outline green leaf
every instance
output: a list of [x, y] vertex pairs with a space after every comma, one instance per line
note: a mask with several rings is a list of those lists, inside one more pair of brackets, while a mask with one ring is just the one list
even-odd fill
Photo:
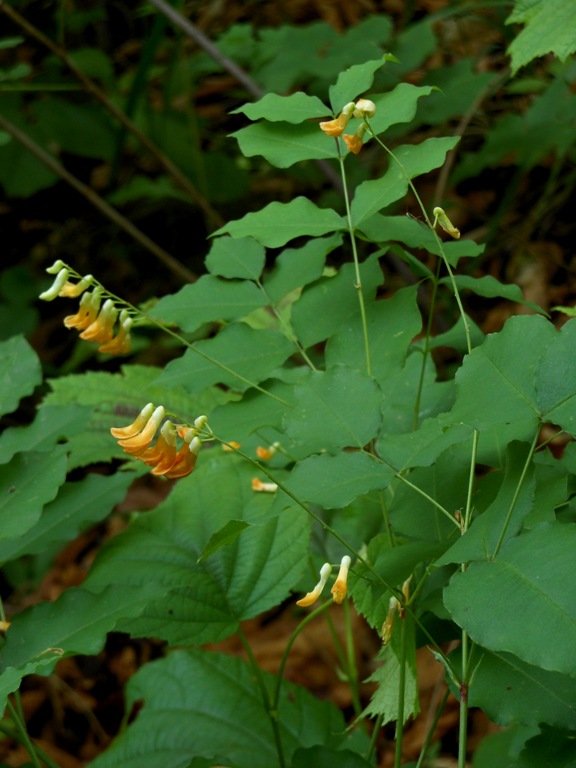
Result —
[[330, 86], [329, 90], [330, 102], [335, 114], [338, 115], [345, 105], [361, 96], [371, 87], [374, 77], [374, 73], [388, 61], [395, 59], [386, 53], [381, 59], [367, 61], [361, 64], [356, 64], [341, 72], [335, 85]]
[[317, 124], [307, 123], [296, 125], [285, 123], [273, 123], [259, 122], [237, 131], [231, 135], [237, 139], [241, 152], [245, 157], [262, 156], [270, 163], [279, 168], [287, 168], [298, 162], [313, 159], [320, 159], [325, 160], [338, 158], [337, 144], [323, 133]]
[[38, 554], [55, 544], [70, 541], [89, 526], [102, 520], [124, 497], [128, 487], [134, 479], [134, 472], [121, 472], [110, 476], [91, 474], [82, 480], [67, 483], [61, 487], [55, 500], [47, 504], [37, 523], [16, 539], [0, 542], [0, 561], [5, 562], [27, 554]]
[[385, 488], [394, 476], [393, 471], [367, 454], [358, 452], [343, 452], [335, 456], [323, 455], [312, 456], [297, 464], [286, 483], [287, 488], [302, 501], [311, 502], [326, 509], [340, 509], [348, 505], [359, 496], [373, 490], [380, 490]]
[[271, 330], [255, 330], [244, 324], [240, 323], [227, 326], [213, 338], [196, 342], [192, 349], [188, 349], [182, 357], [169, 363], [157, 379], [157, 384], [168, 389], [180, 385], [192, 394], [199, 394], [207, 387], [219, 383], [241, 391], [266, 378], [295, 351], [294, 345], [278, 332]]
[[14, 427], [6, 429], [0, 436], [0, 463], [7, 463], [16, 453], [33, 450], [38, 451], [47, 451], [52, 450], [58, 441], [78, 434], [84, 431], [86, 422], [91, 414], [91, 409], [86, 406], [74, 404], [61, 406], [40, 406], [32, 423], [24, 427]]
[[409, 179], [428, 172], [442, 165], [446, 155], [458, 142], [458, 136], [447, 138], [430, 138], [417, 145], [404, 145], [394, 150], [395, 159], [391, 158], [388, 170], [382, 177], [376, 180], [363, 182], [357, 189], [351, 207], [353, 223], [355, 227], [386, 206], [405, 196], [409, 185]]
[[399, 83], [392, 91], [379, 95], [373, 95], [372, 99], [376, 106], [376, 115], [369, 121], [374, 133], [379, 134], [396, 124], [410, 122], [414, 117], [416, 113], [419, 99], [432, 93], [434, 88], [430, 86], [416, 86], [406, 83]]
[[[499, 297], [528, 306], [532, 309], [542, 312], [542, 310], [533, 303], [525, 301], [523, 295], [521, 288], [516, 284], [503, 284], [495, 278], [490, 275], [486, 275], [476, 278], [466, 275], [454, 275], [457, 286], [460, 290], [465, 289], [472, 290], [475, 294], [489, 298]], [[440, 283], [444, 284], [451, 288], [451, 281], [450, 277], [440, 278]]]
[[436, 565], [439, 566], [450, 563], [459, 563], [490, 558], [496, 550], [502, 536], [504, 541], [517, 534], [521, 528], [524, 520], [533, 509], [535, 489], [534, 466], [531, 464], [523, 475], [529, 452], [529, 444], [513, 442], [507, 448], [506, 472], [495, 499], [484, 511], [480, 510], [478, 518], [474, 520], [472, 525], [439, 560]]
[[[314, 284], [307, 286], [299, 299], [292, 308], [292, 326], [301, 344], [305, 348], [324, 340], [336, 333], [357, 315], [359, 305], [357, 293], [355, 271], [352, 262], [343, 265], [336, 276], [324, 278]], [[383, 273], [376, 257], [371, 257], [359, 265], [365, 304], [371, 303], [378, 287], [383, 281]], [[358, 343], [363, 345], [363, 341], [359, 338]], [[336, 306], [339, 312], [333, 311]]]
[[251, 281], [235, 281], [224, 280], [212, 275], [203, 275], [195, 283], [186, 285], [175, 294], [161, 298], [151, 311], [151, 315], [164, 321], [174, 323], [185, 331], [191, 332], [196, 330], [204, 323], [224, 320], [228, 321], [243, 317], [266, 304], [266, 298], [257, 286]]
[[246, 104], [232, 111], [231, 114], [243, 113], [251, 120], [264, 119], [270, 121], [283, 121], [295, 124], [300, 123], [307, 119], [325, 117], [328, 113], [328, 109], [319, 98], [298, 91], [288, 96], [282, 96], [272, 93], [268, 93], [257, 102]]
[[236, 278], [252, 280], [258, 280], [264, 267], [265, 261], [265, 250], [260, 244], [251, 238], [234, 239], [229, 237], [219, 237], [212, 241], [212, 246], [205, 260], [206, 267], [211, 274], [226, 278]]
[[374, 379], [356, 370], [341, 366], [337, 366], [326, 372], [314, 371], [311, 375], [305, 385], [296, 386], [294, 392], [295, 404], [293, 409], [286, 413], [285, 428], [288, 435], [297, 443], [304, 444], [309, 452], [331, 451], [350, 446], [362, 448], [376, 435], [380, 422], [380, 404], [381, 392]]
[[49, 96], [34, 101], [31, 108], [50, 143], [67, 152], [84, 157], [105, 160], [111, 160], [116, 144], [116, 138], [105, 112], [96, 105], [75, 103]]
[[21, 398], [31, 394], [35, 388], [42, 380], [41, 367], [37, 356], [23, 336], [16, 336], [0, 343], [0, 416], [15, 410]]
[[235, 238], [251, 236], [267, 247], [279, 247], [285, 244], [290, 240], [303, 235], [318, 236], [345, 228], [345, 222], [333, 209], [320, 209], [305, 197], [297, 197], [287, 204], [274, 202], [257, 212], [247, 214], [241, 219], [231, 222], [218, 230], [215, 235], [228, 233]]
[[493, 651], [510, 653], [535, 666], [576, 677], [576, 663], [573, 650], [576, 643], [576, 582], [569, 577], [573, 569], [576, 540], [576, 524], [553, 524], [540, 526], [506, 542], [494, 560], [472, 563], [465, 572], [455, 574], [444, 592], [444, 601], [454, 620], [467, 631], [475, 642]]
[[465, 358], [462, 366], [456, 374], [457, 400], [451, 412], [441, 418], [445, 425], [461, 422], [479, 430], [511, 424], [517, 425], [516, 439], [527, 439], [538, 424], [538, 410], [536, 404], [535, 375], [541, 359], [556, 340], [556, 332], [553, 325], [542, 317], [536, 315], [511, 317], [499, 333], [489, 334], [482, 345], [476, 348]]
[[[479, 707], [496, 723], [505, 727], [520, 723], [532, 726], [536, 726], [544, 722], [550, 725], [576, 731], [576, 714], [573, 703], [576, 699], [576, 680], [572, 677], [545, 670], [527, 663], [508, 653], [493, 653], [478, 647], [474, 652], [473, 661], [479, 660], [469, 692], [469, 704], [473, 707]], [[461, 654], [459, 652], [449, 655], [459, 669], [459, 658]]]
[[[417, 302], [417, 285], [398, 290], [390, 299], [369, 303], [366, 309], [367, 330], [372, 366], [372, 375], [380, 382], [402, 369], [410, 345], [414, 338], [422, 330], [422, 321]], [[349, 318], [337, 334], [332, 336], [326, 345], [326, 364], [328, 368], [344, 360], [348, 366], [362, 369], [365, 364], [365, 351], [361, 342], [363, 334], [361, 315], [357, 313], [354, 317]]]
[[576, 360], [574, 356], [574, 346], [576, 342], [576, 321], [570, 319], [562, 327], [553, 344], [545, 351], [536, 375], [536, 387], [537, 401], [544, 420], [557, 424], [572, 435], [576, 434]]
[[525, 27], [512, 42], [508, 48], [512, 61], [512, 74], [516, 73], [518, 69], [537, 57], [552, 53], [563, 61], [576, 50], [576, 38], [574, 34], [574, 30], [576, 23], [576, 9], [573, 5], [562, 0], [541, 0], [536, 3], [531, 3], [529, 11], [521, 13], [517, 10], [523, 6], [518, 4], [513, 15], [507, 21], [522, 21], [526, 23]]
[[240, 520], [230, 520], [218, 531], [212, 535], [204, 548], [198, 558], [198, 563], [209, 557], [222, 547], [230, 544], [250, 525], [246, 521]]
[[545, 726], [541, 726], [543, 732], [527, 740], [517, 762], [517, 768], [540, 768], [544, 766], [548, 768], [576, 768], [576, 762], [574, 750], [574, 733], [552, 728]]
[[59, 488], [65, 481], [67, 465], [66, 452], [64, 446], [57, 446], [49, 453], [31, 453], [18, 454], [8, 463], [0, 466], [0, 488], [6, 489], [0, 498], [0, 541], [6, 539], [14, 539], [26, 533], [37, 521], [44, 505], [55, 498]]
[[[163, 659], [147, 664], [128, 683], [128, 710], [143, 699], [145, 703], [134, 722], [117, 738], [108, 750], [91, 763], [91, 768], [182, 768], [188, 768], [191, 756], [211, 758], [213, 764], [233, 766], [237, 768], [268, 768], [279, 763], [272, 729], [251, 669], [241, 658], [198, 650], [175, 650]], [[287, 762], [297, 748], [321, 744], [337, 747], [342, 740], [345, 726], [341, 713], [332, 703], [318, 700], [302, 688], [284, 684], [281, 690], [278, 724], [279, 736]], [[275, 677], [263, 673], [264, 683], [269, 691], [275, 682]], [[181, 681], [194, 681], [190, 686]], [[193, 721], [194, 728], [187, 727]]]
[[342, 244], [342, 237], [335, 234], [324, 238], [314, 238], [299, 248], [290, 248], [283, 250], [275, 260], [273, 270], [265, 275], [263, 283], [267, 294], [274, 304], [293, 291], [319, 279], [322, 275], [326, 257], [330, 252]]
[[[126, 585], [156, 590], [142, 617], [128, 621], [122, 628], [135, 636], [152, 636], [162, 638], [173, 644], [216, 642], [233, 633], [240, 622], [279, 604], [285, 599], [303, 571], [309, 535], [309, 519], [303, 510], [295, 510], [293, 514], [271, 517], [267, 514], [274, 501], [270, 494], [254, 494], [251, 485], [254, 468], [242, 460], [217, 449], [202, 451], [194, 474], [176, 484], [168, 499], [153, 511], [135, 520], [128, 529], [111, 541], [100, 553], [84, 585], [93, 591], [111, 583], [121, 592]], [[207, 552], [231, 520], [246, 524], [246, 529], [217, 548]]]

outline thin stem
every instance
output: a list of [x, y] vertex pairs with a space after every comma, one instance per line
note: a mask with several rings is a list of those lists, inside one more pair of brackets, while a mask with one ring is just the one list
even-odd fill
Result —
[[382, 726], [383, 719], [383, 715], [379, 714], [375, 720], [373, 729], [368, 750], [366, 757], [367, 761], [371, 762], [374, 754], [376, 750], [377, 742], [379, 733]]
[[420, 411], [423, 390], [427, 363], [430, 352], [430, 342], [432, 331], [432, 326], [434, 319], [434, 312], [438, 288], [440, 261], [438, 261], [436, 274], [432, 284], [432, 294], [428, 308], [428, 317], [425, 336], [422, 362], [414, 410], [413, 429], [416, 430], [419, 425]]
[[20, 697], [18, 691], [14, 695], [16, 703], [15, 707], [9, 699], [7, 701], [7, 708], [14, 722], [15, 727], [18, 733], [19, 739], [28, 752], [35, 768], [41, 768], [41, 764], [34, 745], [30, 737], [26, 728]]
[[246, 636], [241, 627], [239, 627], [237, 633], [247, 655], [251, 667], [255, 675], [256, 681], [262, 695], [263, 705], [271, 724], [279, 763], [279, 768], [286, 768], [286, 763], [283, 749], [281, 741], [278, 712], [266, 684], [262, 670], [256, 660]]
[[451, 691], [447, 688], [442, 699], [429, 729], [427, 733], [415, 768], [422, 768], [426, 755], [435, 732], [440, 718], [442, 714]]
[[352, 702], [356, 717], [360, 717], [362, 712], [359, 691], [358, 671], [356, 661], [356, 654], [354, 640], [354, 634], [352, 628], [352, 619], [349, 602], [345, 599], [344, 604], [345, 630], [346, 654], [346, 673], [352, 697]]
[[101, 88], [79, 68], [64, 48], [53, 41], [10, 6], [4, 0], [0, 0], [0, 10], [8, 16], [26, 32], [46, 47], [63, 61], [82, 85], [85, 91], [98, 100], [111, 115], [143, 145], [173, 179], [180, 188], [182, 188], [216, 226], [222, 226], [224, 222], [220, 215], [182, 172], [174, 162], [131, 120], [129, 116], [115, 105]]
[[24, 132], [0, 114], [0, 127], [9, 133], [38, 159], [57, 175], [71, 186], [111, 221], [131, 236], [136, 242], [155, 256], [171, 271], [187, 282], [192, 282], [196, 279], [195, 275], [170, 254], [158, 245], [95, 192], [71, 173]]
[[402, 750], [404, 723], [405, 697], [406, 689], [406, 666], [407, 646], [406, 615], [402, 614], [400, 620], [400, 648], [399, 669], [397, 717], [395, 731], [395, 757], [394, 768], [400, 768], [402, 760]]
[[355, 271], [356, 286], [359, 303], [363, 332], [366, 364], [366, 371], [369, 376], [372, 370], [371, 363], [371, 356], [369, 340], [365, 305], [360, 270], [355, 233], [352, 219], [350, 201], [346, 180], [344, 160], [341, 151], [340, 139], [336, 139], [338, 150], [338, 155], [342, 181], [343, 193], [345, 202], [347, 222], [351, 245]]
[[[462, 654], [462, 672], [459, 695], [460, 702], [459, 721], [458, 760], [458, 768], [466, 768], [467, 744], [468, 720], [469, 655], [469, 637], [466, 631], [462, 631], [462, 638], [461, 646]], [[462, 570], [465, 570], [464, 564]]]
[[497, 542], [490, 559], [493, 560], [497, 555], [503, 543], [505, 535], [511, 520], [512, 515], [529, 468], [532, 462], [537, 445], [539, 435], [538, 430], [535, 434], [520, 477], [512, 499]]

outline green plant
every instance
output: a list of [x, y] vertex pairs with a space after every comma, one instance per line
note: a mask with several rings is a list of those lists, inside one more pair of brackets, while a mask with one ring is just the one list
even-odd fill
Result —
[[[457, 138], [436, 138], [392, 148], [384, 141], [388, 128], [414, 118], [418, 103], [432, 88], [401, 83], [387, 93], [372, 92], [374, 76], [390, 56], [348, 67], [329, 89], [330, 107], [310, 94], [272, 95], [238, 110], [253, 123], [235, 133], [241, 150], [283, 168], [308, 159], [334, 160], [341, 171], [344, 197], [338, 209], [319, 207], [304, 197], [272, 204], [218, 229], [206, 259], [207, 275], [142, 311], [60, 262], [51, 271], [59, 274], [43, 298], [81, 295], [81, 311], [66, 322], [105, 347], [122, 332], [122, 346], [139, 325], [160, 327], [186, 350], [162, 369], [127, 364], [120, 373], [87, 372], [54, 379], [31, 425], [6, 430], [0, 438], [2, 488], [0, 557], [5, 564], [68, 540], [109, 512], [147, 460], [157, 474], [187, 474], [154, 511], [136, 515], [123, 532], [104, 546], [83, 585], [16, 615], [6, 635], [0, 693], [15, 726], [23, 727], [16, 692], [25, 674], [48, 674], [63, 655], [97, 653], [111, 629], [166, 642], [165, 657], [147, 665], [128, 683], [127, 708], [144, 699], [144, 708], [93, 766], [242, 766], [374, 765], [382, 725], [395, 721], [395, 766], [401, 766], [403, 725], [418, 712], [416, 648], [426, 644], [442, 665], [460, 705], [459, 767], [466, 765], [468, 707], [476, 706], [517, 736], [505, 746], [517, 766], [530, 766], [546, 749], [549, 766], [560, 765], [574, 738], [576, 599], [571, 575], [576, 531], [572, 498], [576, 469], [572, 442], [557, 456], [549, 445], [576, 430], [573, 319], [558, 331], [542, 313], [512, 317], [499, 332], [485, 336], [466, 313], [466, 292], [523, 302], [519, 287], [456, 273], [461, 259], [477, 257], [483, 249], [470, 240], [442, 241], [438, 225], [458, 239], [460, 233], [439, 206], [429, 213], [412, 180], [441, 166]], [[335, 594], [349, 622], [344, 583], [349, 558], [348, 593], [356, 609], [382, 639], [373, 697], [363, 712], [351, 631], [341, 654], [342, 672], [354, 692], [356, 727], [347, 729], [339, 709], [282, 680], [282, 671], [296, 634], [330, 607], [331, 598], [301, 620], [276, 677], [261, 672], [240, 623], [306, 591], [322, 563], [344, 564]], [[42, 380], [37, 358], [21, 336], [2, 342], [2, 413], [9, 413]], [[423, 317], [415, 283], [391, 292], [386, 288], [386, 258], [393, 251], [432, 292], [431, 307]], [[384, 172], [350, 191], [348, 176], [364, 143], [388, 160]], [[241, 640], [248, 662], [201, 648], [235, 633]], [[453, 328], [442, 335], [433, 334], [434, 306], [440, 301], [453, 303]], [[409, 192], [417, 199], [424, 222], [386, 212]], [[113, 460], [116, 472], [66, 481], [67, 470]], [[433, 351], [446, 346], [461, 356], [453, 374], [437, 368]], [[36, 766], [48, 761], [27, 739]], [[419, 257], [423, 249], [437, 258], [432, 268]], [[541, 438], [543, 425], [553, 425], [553, 438]], [[267, 248], [277, 252], [273, 265], [267, 269]], [[457, 649], [447, 653], [447, 640], [459, 640]], [[495, 764], [479, 755], [476, 768]], [[149, 446], [163, 421], [160, 441]]]

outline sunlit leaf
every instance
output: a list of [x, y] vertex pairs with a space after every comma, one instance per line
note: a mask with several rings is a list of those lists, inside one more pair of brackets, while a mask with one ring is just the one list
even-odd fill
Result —
[[205, 260], [206, 267], [211, 274], [227, 278], [236, 278], [256, 280], [260, 277], [265, 261], [265, 250], [259, 243], [250, 238], [243, 238], [235, 239], [228, 237], [220, 237], [213, 240], [210, 250]]
[[246, 104], [232, 111], [232, 114], [243, 113], [251, 120], [264, 119], [270, 121], [283, 121], [296, 124], [310, 118], [320, 118], [328, 115], [327, 108], [318, 97], [308, 95], [299, 91], [286, 96], [282, 96], [272, 93], [268, 93], [257, 102]]

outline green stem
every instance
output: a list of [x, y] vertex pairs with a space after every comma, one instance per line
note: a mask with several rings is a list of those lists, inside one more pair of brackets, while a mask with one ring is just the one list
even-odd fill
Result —
[[[458, 768], [466, 768], [467, 744], [468, 716], [469, 670], [469, 637], [466, 631], [462, 631], [462, 641], [461, 645], [462, 655], [462, 676], [461, 674], [459, 697], [460, 701], [459, 722], [458, 757]], [[465, 565], [463, 565], [461, 570], [465, 571]]]
[[262, 696], [263, 705], [271, 724], [275, 744], [278, 757], [279, 768], [286, 768], [286, 763], [281, 740], [277, 707], [271, 697], [265, 682], [263, 673], [255, 658], [250, 645], [241, 627], [239, 627], [237, 633], [247, 655], [251, 667], [253, 671]]
[[512, 499], [497, 542], [490, 559], [493, 560], [497, 555], [502, 545], [515, 507], [527, 473], [533, 459], [539, 436], [538, 430], [535, 434], [520, 477]]
[[377, 742], [380, 730], [382, 726], [383, 719], [383, 715], [379, 714], [375, 720], [374, 725], [366, 758], [368, 762], [372, 762], [373, 756], [376, 750]]
[[352, 619], [349, 601], [345, 599], [344, 604], [345, 627], [346, 655], [346, 673], [351, 692], [354, 711], [357, 718], [361, 717], [362, 709], [360, 700], [359, 689], [358, 671], [356, 661], [356, 656], [354, 640], [354, 634], [352, 630]]
[[432, 331], [433, 317], [437, 294], [438, 286], [440, 261], [438, 263], [437, 272], [433, 283], [432, 294], [428, 314], [424, 344], [422, 363], [419, 379], [414, 411], [413, 428], [415, 431], [419, 427], [420, 410], [426, 370], [427, 363], [430, 352], [430, 342]]
[[360, 270], [355, 233], [352, 219], [350, 201], [346, 180], [344, 160], [341, 151], [340, 139], [336, 139], [337, 143], [339, 160], [346, 211], [347, 223], [351, 243], [355, 272], [356, 286], [359, 303], [362, 324], [365, 350], [366, 368], [367, 374], [371, 376], [371, 356], [365, 305]]
[[19, 692], [14, 693], [16, 703], [15, 707], [9, 699], [7, 702], [7, 708], [14, 722], [15, 727], [18, 733], [19, 739], [28, 752], [35, 768], [41, 768], [41, 764], [38, 757], [35, 746], [32, 741], [26, 728]]
[[395, 734], [395, 757], [394, 768], [400, 768], [402, 761], [402, 746], [403, 740], [404, 718], [406, 683], [406, 666], [407, 646], [406, 615], [402, 614], [400, 621], [400, 647], [399, 670], [398, 695], [398, 707]]
[[415, 768], [422, 768], [426, 755], [435, 732], [440, 718], [442, 714], [449, 696], [450, 694], [450, 690], [448, 687], [439, 706], [429, 729], [427, 733]]

